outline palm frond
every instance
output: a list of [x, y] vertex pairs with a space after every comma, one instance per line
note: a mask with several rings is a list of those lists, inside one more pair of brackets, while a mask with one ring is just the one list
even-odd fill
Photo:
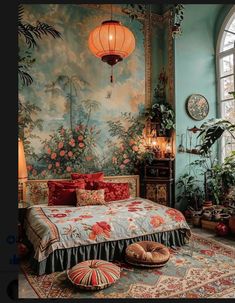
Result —
[[24, 12], [24, 9], [22, 4], [19, 4], [18, 7], [18, 22], [21, 22]]
[[48, 24], [38, 21], [37, 22], [36, 26], [32, 26], [31, 24], [26, 24], [26, 29], [35, 35], [38, 39], [42, 39], [42, 36], [45, 35], [49, 35], [53, 37], [54, 38], [61, 38], [61, 33], [55, 29], [55, 28]]
[[18, 70], [18, 74], [24, 86], [26, 85], [27, 86], [31, 85], [33, 81], [32, 77], [29, 75], [30, 74], [24, 71], [19, 67]]
[[30, 32], [24, 24], [20, 21], [19, 20], [18, 27], [18, 34], [19, 36], [23, 36], [28, 47], [28, 48], [35, 47], [37, 44], [35, 39], [31, 32]]

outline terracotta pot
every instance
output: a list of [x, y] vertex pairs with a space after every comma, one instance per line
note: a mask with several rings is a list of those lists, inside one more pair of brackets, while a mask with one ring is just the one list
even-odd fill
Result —
[[230, 216], [229, 221], [229, 225], [231, 232], [235, 234], [235, 214], [234, 214]]
[[192, 224], [196, 227], [200, 227], [201, 225], [201, 216], [198, 216], [196, 215], [192, 217]]

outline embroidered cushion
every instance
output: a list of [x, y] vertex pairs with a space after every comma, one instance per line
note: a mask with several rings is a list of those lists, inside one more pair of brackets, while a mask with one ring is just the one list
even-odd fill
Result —
[[94, 182], [94, 189], [103, 189], [105, 190], [104, 197], [106, 202], [122, 200], [130, 198], [129, 183], [120, 183], [108, 182], [104, 182], [100, 181], [102, 182]]
[[67, 275], [69, 280], [78, 287], [82, 289], [93, 290], [97, 290], [105, 288], [111, 285], [117, 281], [120, 277], [120, 267], [110, 262], [102, 260], [90, 260], [79, 263], [67, 271]]
[[168, 248], [164, 245], [160, 243], [152, 241], [142, 241], [131, 244], [127, 247], [125, 253], [125, 258], [127, 262], [134, 265], [150, 267], [161, 267], [165, 265], [169, 259], [170, 257], [170, 253]]
[[48, 204], [49, 206], [54, 205], [73, 205], [75, 206], [77, 201], [76, 196], [76, 188], [84, 189], [85, 188], [85, 184], [84, 180], [80, 179], [79, 180], [72, 181], [74, 180], [68, 181], [58, 181], [60, 180], [54, 181], [48, 181], [47, 183], [49, 191], [48, 198]]
[[104, 189], [96, 190], [92, 190], [78, 189], [76, 190], [77, 202], [77, 206], [94, 205], [105, 204], [104, 195]]

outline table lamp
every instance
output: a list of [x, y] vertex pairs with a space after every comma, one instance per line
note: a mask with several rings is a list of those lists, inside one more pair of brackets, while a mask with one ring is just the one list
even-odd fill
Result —
[[23, 192], [24, 182], [28, 181], [27, 180], [28, 175], [27, 173], [27, 169], [25, 156], [23, 144], [22, 140], [19, 137], [18, 142], [18, 199], [19, 201], [23, 200]]

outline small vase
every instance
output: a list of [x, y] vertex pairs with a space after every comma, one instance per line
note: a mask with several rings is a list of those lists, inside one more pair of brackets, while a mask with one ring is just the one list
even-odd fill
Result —
[[235, 234], [235, 214], [234, 214], [230, 216], [229, 221], [229, 225], [231, 232]]

